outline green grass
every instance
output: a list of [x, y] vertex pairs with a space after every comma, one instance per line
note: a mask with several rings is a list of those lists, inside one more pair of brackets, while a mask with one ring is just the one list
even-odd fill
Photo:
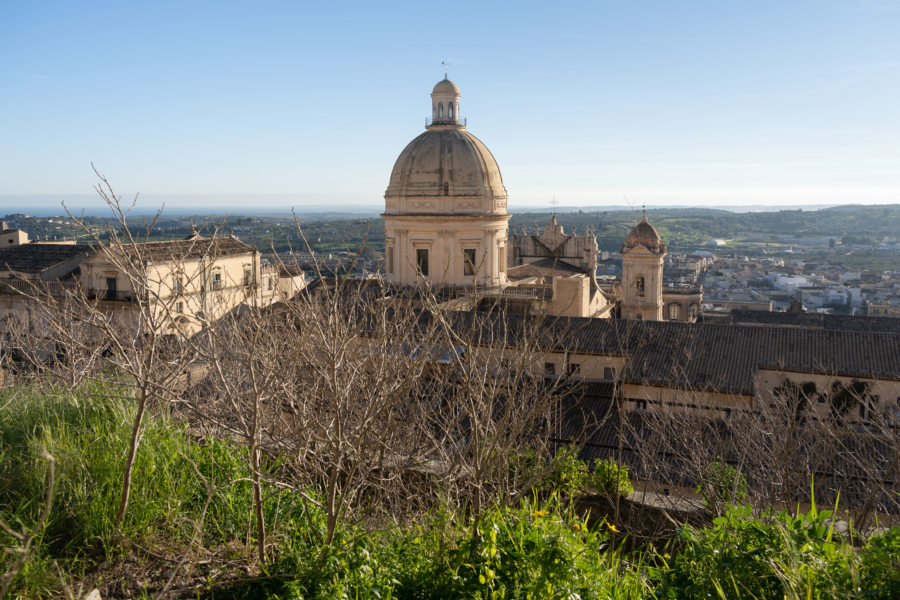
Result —
[[[191, 598], [353, 598], [357, 599], [502, 598], [900, 598], [900, 527], [865, 542], [839, 539], [831, 530], [828, 511], [755, 515], [748, 508], [730, 508], [708, 528], [684, 528], [666, 550], [624, 551], [623, 535], [612, 522], [589, 528], [585, 516], [573, 513], [567, 493], [486, 510], [475, 523], [448, 507], [438, 507], [414, 521], [386, 525], [382, 514], [377, 529], [365, 522], [342, 525], [333, 547], [319, 547], [310, 528], [324, 530], [323, 514], [306, 511], [297, 494], [271, 486], [265, 487], [271, 562], [255, 566], [251, 494], [243, 449], [217, 439], [197, 439], [183, 426], [158, 416], [150, 416], [138, 455], [131, 504], [121, 533], [113, 525], [132, 414], [131, 401], [115, 388], [95, 386], [72, 393], [34, 388], [6, 389], [0, 396], [0, 517], [13, 526], [34, 526], [47, 483], [43, 447], [57, 459], [57, 480], [52, 511], [13, 587], [14, 598], [58, 597], [80, 586], [109, 585], [138, 567], [151, 574], [164, 571], [184, 556], [204, 562], [188, 568], [208, 582], [184, 593]], [[147, 588], [131, 587], [127, 593], [149, 596], [162, 580], [148, 576]], [[191, 539], [199, 522], [203, 550], [191, 549]], [[0, 576], [12, 563], [12, 552], [0, 556]], [[0, 533], [0, 546], [16, 546], [10, 535]], [[273, 460], [266, 469], [278, 476], [283, 465]]]

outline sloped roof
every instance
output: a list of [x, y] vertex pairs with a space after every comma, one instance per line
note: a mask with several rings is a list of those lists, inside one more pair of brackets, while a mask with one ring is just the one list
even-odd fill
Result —
[[52, 244], [31, 243], [9, 247], [0, 248], [0, 264], [7, 270], [23, 273], [34, 274], [40, 273], [54, 266], [80, 256], [85, 257], [92, 252], [89, 246], [81, 245]]
[[483, 344], [503, 342], [514, 346], [522, 338], [531, 336], [546, 350], [565, 350], [627, 358], [622, 380], [629, 383], [728, 393], [753, 394], [755, 378], [760, 368], [835, 375], [900, 380], [900, 334], [885, 333], [766, 327], [737, 327], [730, 325], [707, 325], [672, 322], [630, 321], [573, 317], [543, 317], [530, 315], [459, 312], [447, 316]]
[[900, 318], [890, 317], [837, 315], [833, 314], [776, 312], [764, 311], [741, 310], [732, 310], [730, 314], [731, 323], [736, 324], [790, 326], [811, 327], [829, 330], [900, 333]]
[[133, 245], [127, 244], [122, 246], [127, 252], [142, 260], [155, 261], [189, 259], [244, 254], [253, 252], [253, 247], [246, 244], [234, 236], [212, 238], [192, 237], [188, 239], [140, 243]]

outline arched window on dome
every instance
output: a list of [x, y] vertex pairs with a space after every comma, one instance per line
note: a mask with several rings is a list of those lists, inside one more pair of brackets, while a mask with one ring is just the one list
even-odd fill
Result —
[[672, 303], [669, 307], [669, 321], [675, 321], [679, 320], [680, 316], [680, 308], [678, 304]]
[[443, 119], [443, 105], [442, 103], [438, 105], [438, 120]]
[[643, 276], [636, 278], [636, 288], [638, 296], [643, 297], [645, 294], [645, 280]]
[[454, 117], [454, 105], [451, 101], [448, 105], [448, 117], [451, 119], [455, 118]]

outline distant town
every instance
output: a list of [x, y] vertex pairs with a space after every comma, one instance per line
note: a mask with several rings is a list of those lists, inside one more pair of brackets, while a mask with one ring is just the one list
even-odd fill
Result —
[[[710, 318], [729, 313], [732, 309], [783, 312], [793, 309], [817, 313], [900, 317], [900, 205], [835, 207], [826, 209], [741, 213], [692, 208], [649, 210], [648, 215], [669, 245], [664, 272], [664, 286], [703, 286], [703, 313]], [[181, 240], [194, 229], [233, 235], [259, 249], [263, 255], [297, 265], [314, 277], [316, 269], [367, 274], [379, 272], [384, 256], [384, 226], [381, 218], [313, 218], [288, 215], [230, 216], [204, 214], [169, 216], [164, 214], [154, 221], [145, 216], [134, 220], [133, 228], [146, 234], [148, 240]], [[618, 252], [623, 236], [638, 219], [641, 211], [619, 210], [609, 211], [560, 211], [556, 217], [567, 233], [582, 234], [590, 226], [600, 247], [596, 277], [602, 287], [611, 287], [621, 276], [621, 258]], [[16, 213], [3, 216], [6, 227], [0, 242], [5, 247], [14, 230], [26, 231], [30, 240], [86, 243], [90, 236], [72, 217], [64, 215], [48, 217]], [[550, 213], [529, 212], [513, 215], [509, 225], [514, 232], [536, 231], [550, 220]], [[83, 221], [101, 234], [110, 225], [107, 216], [86, 216]]]

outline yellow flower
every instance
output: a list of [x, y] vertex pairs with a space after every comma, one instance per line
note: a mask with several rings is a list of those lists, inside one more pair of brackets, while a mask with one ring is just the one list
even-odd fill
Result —
[[531, 513], [532, 518], [533, 517], [542, 517], [547, 516], [548, 512], [541, 510]]
[[607, 523], [608, 528], [613, 532], [615, 533], [619, 533], [619, 530], [612, 524]]

